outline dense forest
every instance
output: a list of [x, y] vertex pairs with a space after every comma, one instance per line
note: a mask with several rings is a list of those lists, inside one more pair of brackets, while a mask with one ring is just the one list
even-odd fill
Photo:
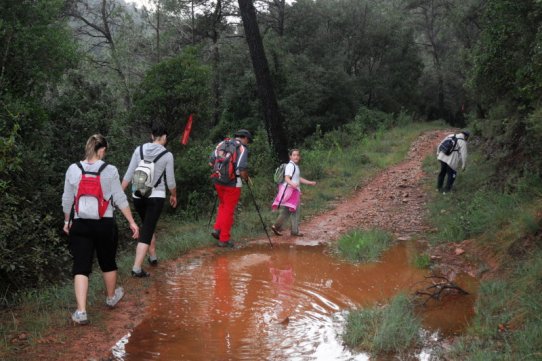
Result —
[[[83, 157], [84, 142], [92, 133], [103, 133], [111, 143], [107, 160], [124, 172], [134, 147], [148, 140], [151, 122], [160, 121], [168, 126], [175, 160], [182, 216], [196, 217], [209, 208], [196, 205], [213, 203], [205, 159], [213, 143], [239, 128], [249, 128], [255, 135], [253, 173], [271, 171], [293, 145], [307, 147], [324, 134], [356, 121], [366, 133], [381, 126], [377, 117], [359, 116], [372, 109], [395, 115], [407, 114], [421, 121], [441, 119], [458, 128], [466, 125], [483, 140], [489, 157], [499, 158], [496, 180], [501, 191], [514, 186], [514, 178], [528, 173], [539, 178], [542, 167], [542, 96], [542, 2], [535, 0], [315, 0], [256, 0], [152, 0], [151, 8], [140, 8], [120, 0], [4, 0], [0, 2], [0, 297], [5, 302], [19, 290], [57, 280], [65, 275], [69, 258], [61, 230], [63, 217], [60, 205], [64, 174], [69, 164]], [[189, 144], [181, 145], [178, 140], [191, 113], [195, 117]]]

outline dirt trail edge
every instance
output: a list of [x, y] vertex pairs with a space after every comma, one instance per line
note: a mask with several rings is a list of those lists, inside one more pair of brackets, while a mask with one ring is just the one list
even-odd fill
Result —
[[[302, 222], [301, 227], [305, 237], [296, 238], [284, 236], [271, 238], [274, 243], [294, 243], [298, 244], [333, 241], [349, 230], [359, 228], [365, 229], [378, 228], [390, 231], [400, 240], [407, 240], [413, 236], [428, 231], [428, 226], [424, 224], [425, 206], [429, 196], [423, 186], [424, 173], [422, 169], [423, 158], [434, 153], [438, 142], [447, 134], [453, 132], [448, 130], [429, 131], [419, 136], [411, 146], [406, 159], [399, 164], [383, 170], [351, 197], [340, 202], [331, 210]], [[35, 347], [23, 347], [15, 360], [67, 360], [114, 360], [111, 354], [111, 350], [115, 343], [136, 327], [144, 318], [147, 301], [146, 292], [140, 280], [127, 278], [120, 280], [126, 291], [126, 295], [115, 310], [108, 310], [105, 305], [95, 305], [89, 310], [91, 317], [99, 308], [102, 315], [99, 320], [94, 319], [88, 327], [76, 327], [66, 321], [66, 326], [52, 331], [38, 341]], [[167, 268], [169, 262], [164, 262], [158, 269]], [[98, 272], [93, 277], [100, 277]], [[204, 250], [195, 253], [208, 252]], [[150, 279], [144, 282], [154, 282]]]

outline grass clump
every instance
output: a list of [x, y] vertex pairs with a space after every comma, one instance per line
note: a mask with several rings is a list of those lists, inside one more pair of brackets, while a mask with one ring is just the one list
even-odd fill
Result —
[[417, 254], [412, 261], [412, 263], [416, 268], [423, 269], [427, 269], [430, 267], [431, 263], [431, 259], [429, 255], [424, 253], [425, 254]]
[[535, 254], [533, 258], [518, 264], [508, 279], [486, 281], [481, 284], [480, 293], [476, 305], [476, 315], [466, 335], [458, 342], [454, 346], [450, 353], [452, 359], [475, 360], [489, 359], [494, 360], [542, 360], [542, 298], [540, 294], [542, 267], [542, 250]]
[[414, 307], [412, 302], [405, 294], [399, 294], [392, 299], [390, 304], [384, 307], [376, 307], [353, 311], [348, 315], [343, 340], [347, 346], [353, 349], [358, 349], [369, 352], [372, 354], [389, 353], [396, 353], [404, 351], [411, 347], [415, 346], [419, 341], [419, 334], [421, 322], [414, 313]]
[[355, 230], [348, 233], [339, 239], [338, 244], [338, 252], [344, 257], [350, 260], [360, 262], [373, 262], [378, 261], [381, 255], [392, 244], [392, 238], [391, 234], [382, 230], [374, 229], [369, 231], [361, 230]]

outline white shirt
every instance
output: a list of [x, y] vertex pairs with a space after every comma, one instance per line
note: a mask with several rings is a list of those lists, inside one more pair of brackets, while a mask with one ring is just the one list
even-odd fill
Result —
[[300, 189], [300, 170], [299, 166], [292, 161], [291, 161], [286, 165], [285, 170], [285, 176], [289, 176], [290, 177], [292, 182], [298, 184], [298, 188]]

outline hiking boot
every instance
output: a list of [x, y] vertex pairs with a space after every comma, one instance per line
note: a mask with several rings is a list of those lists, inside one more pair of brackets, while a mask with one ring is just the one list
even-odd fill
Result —
[[220, 241], [219, 241], [217, 245], [218, 247], [227, 248], [233, 248], [235, 247], [233, 241], [229, 240], [224, 242]]
[[89, 323], [87, 316], [87, 313], [84, 311], [80, 311], [76, 310], [72, 315], [71, 317], [73, 322], [80, 325], [85, 325]]
[[156, 259], [151, 259], [150, 255], [147, 259], [148, 263], [152, 266], [157, 266], [158, 264], [158, 260]]
[[291, 233], [291, 236], [299, 237], [303, 237], [304, 235], [303, 233], [299, 232], [297, 233]]
[[115, 307], [119, 301], [123, 298], [124, 294], [124, 292], [123, 287], [117, 287], [115, 290], [113, 297], [109, 298], [108, 296], [106, 299], [106, 305], [111, 308]]
[[141, 269], [139, 272], [131, 271], [131, 275], [134, 277], [141, 278], [149, 277], [150, 275], [151, 274], [145, 271], [146, 270]]
[[218, 240], [219, 239], [220, 231], [221, 230], [213, 230], [211, 234], [213, 238], [214, 238]]
[[272, 231], [276, 234], [274, 235], [281, 236], [282, 236], [282, 234], [278, 228], [279, 227], [277, 227], [273, 224], [271, 227]]

